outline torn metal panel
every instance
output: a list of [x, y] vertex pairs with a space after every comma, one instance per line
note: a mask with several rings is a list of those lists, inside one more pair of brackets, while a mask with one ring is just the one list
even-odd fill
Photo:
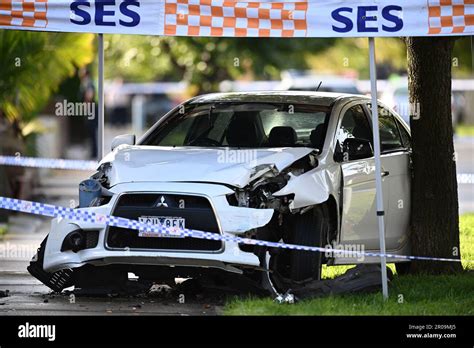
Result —
[[335, 193], [334, 183], [340, 182], [340, 169], [339, 171], [335, 165], [331, 167], [323, 168], [318, 167], [298, 176], [291, 174], [287, 185], [277, 192], [273, 193], [274, 196], [284, 196], [294, 194], [294, 199], [289, 206], [290, 210], [293, 210], [313, 205], [322, 203], [328, 200], [330, 193]]
[[102, 164], [110, 162], [112, 166], [108, 172], [110, 187], [119, 183], [134, 182], [205, 182], [226, 184], [241, 188], [245, 187], [249, 182], [271, 170], [261, 165], [269, 165], [273, 167], [279, 172], [301, 158], [315, 150], [308, 148], [281, 148], [247, 149], [179, 147], [147, 146], [120, 146], [104, 158]]
[[[274, 209], [260, 209], [241, 207], [230, 206], [225, 204], [220, 204], [216, 201], [217, 211], [220, 219], [220, 223], [223, 231], [231, 233], [243, 233], [250, 230], [264, 226], [269, 223], [274, 213]], [[225, 197], [220, 197], [220, 199], [225, 200]]]

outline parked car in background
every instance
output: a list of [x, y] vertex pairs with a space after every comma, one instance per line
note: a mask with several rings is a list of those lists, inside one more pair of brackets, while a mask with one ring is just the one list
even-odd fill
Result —
[[354, 94], [360, 94], [360, 91], [357, 86], [357, 80], [352, 78], [336, 75], [330, 75], [318, 74], [308, 71], [294, 71], [290, 70], [282, 73], [282, 81], [274, 90], [312, 91], [327, 92]]
[[[398, 112], [408, 125], [410, 125], [410, 115], [415, 117], [420, 113], [419, 106], [415, 104], [411, 105], [409, 102], [408, 79], [407, 77], [403, 77], [388, 81], [382, 94], [381, 99], [384, 103]], [[456, 88], [457, 84], [453, 82], [451, 103], [452, 119], [452, 124], [454, 126], [463, 121], [465, 109], [465, 100], [463, 91]]]
[[184, 101], [184, 94], [188, 84], [184, 82], [167, 82], [145, 83], [129, 83], [109, 82], [106, 87], [106, 101], [108, 122], [113, 125], [117, 125], [132, 124], [136, 131], [146, 130], [157, 121], [157, 117], [162, 116], [177, 105]]

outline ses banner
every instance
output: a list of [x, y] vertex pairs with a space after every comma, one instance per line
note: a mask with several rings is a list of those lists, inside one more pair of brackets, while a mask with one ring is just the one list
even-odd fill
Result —
[[181, 36], [252, 37], [338, 37], [462, 35], [474, 35], [474, 0], [361, 0], [357, 1], [341, 0], [195, 0], [0, 0], [0, 28], [12, 29], [68, 32], [118, 33], [131, 34]]

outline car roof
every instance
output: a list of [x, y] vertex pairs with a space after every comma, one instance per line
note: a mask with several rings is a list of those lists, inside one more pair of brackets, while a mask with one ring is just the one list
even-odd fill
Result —
[[210, 103], [221, 102], [238, 102], [269, 103], [279, 103], [312, 104], [322, 106], [331, 106], [337, 100], [344, 98], [354, 99], [361, 98], [367, 99], [367, 97], [363, 95], [354, 95], [341, 93], [325, 92], [299, 91], [255, 91], [251, 92], [214, 93], [210, 94], [206, 94], [195, 97], [188, 102], [191, 104]]

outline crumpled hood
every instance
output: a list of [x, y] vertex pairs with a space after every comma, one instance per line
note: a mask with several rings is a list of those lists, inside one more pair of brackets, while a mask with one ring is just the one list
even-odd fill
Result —
[[265, 164], [273, 164], [279, 172], [299, 159], [311, 153], [314, 149], [302, 147], [296, 148], [241, 149], [215, 148], [181, 147], [132, 146], [122, 145], [106, 156], [100, 163], [110, 162], [112, 166], [109, 176], [111, 186], [121, 183], [134, 182], [207, 182], [227, 184], [238, 187], [245, 187], [254, 173], [254, 167]]

